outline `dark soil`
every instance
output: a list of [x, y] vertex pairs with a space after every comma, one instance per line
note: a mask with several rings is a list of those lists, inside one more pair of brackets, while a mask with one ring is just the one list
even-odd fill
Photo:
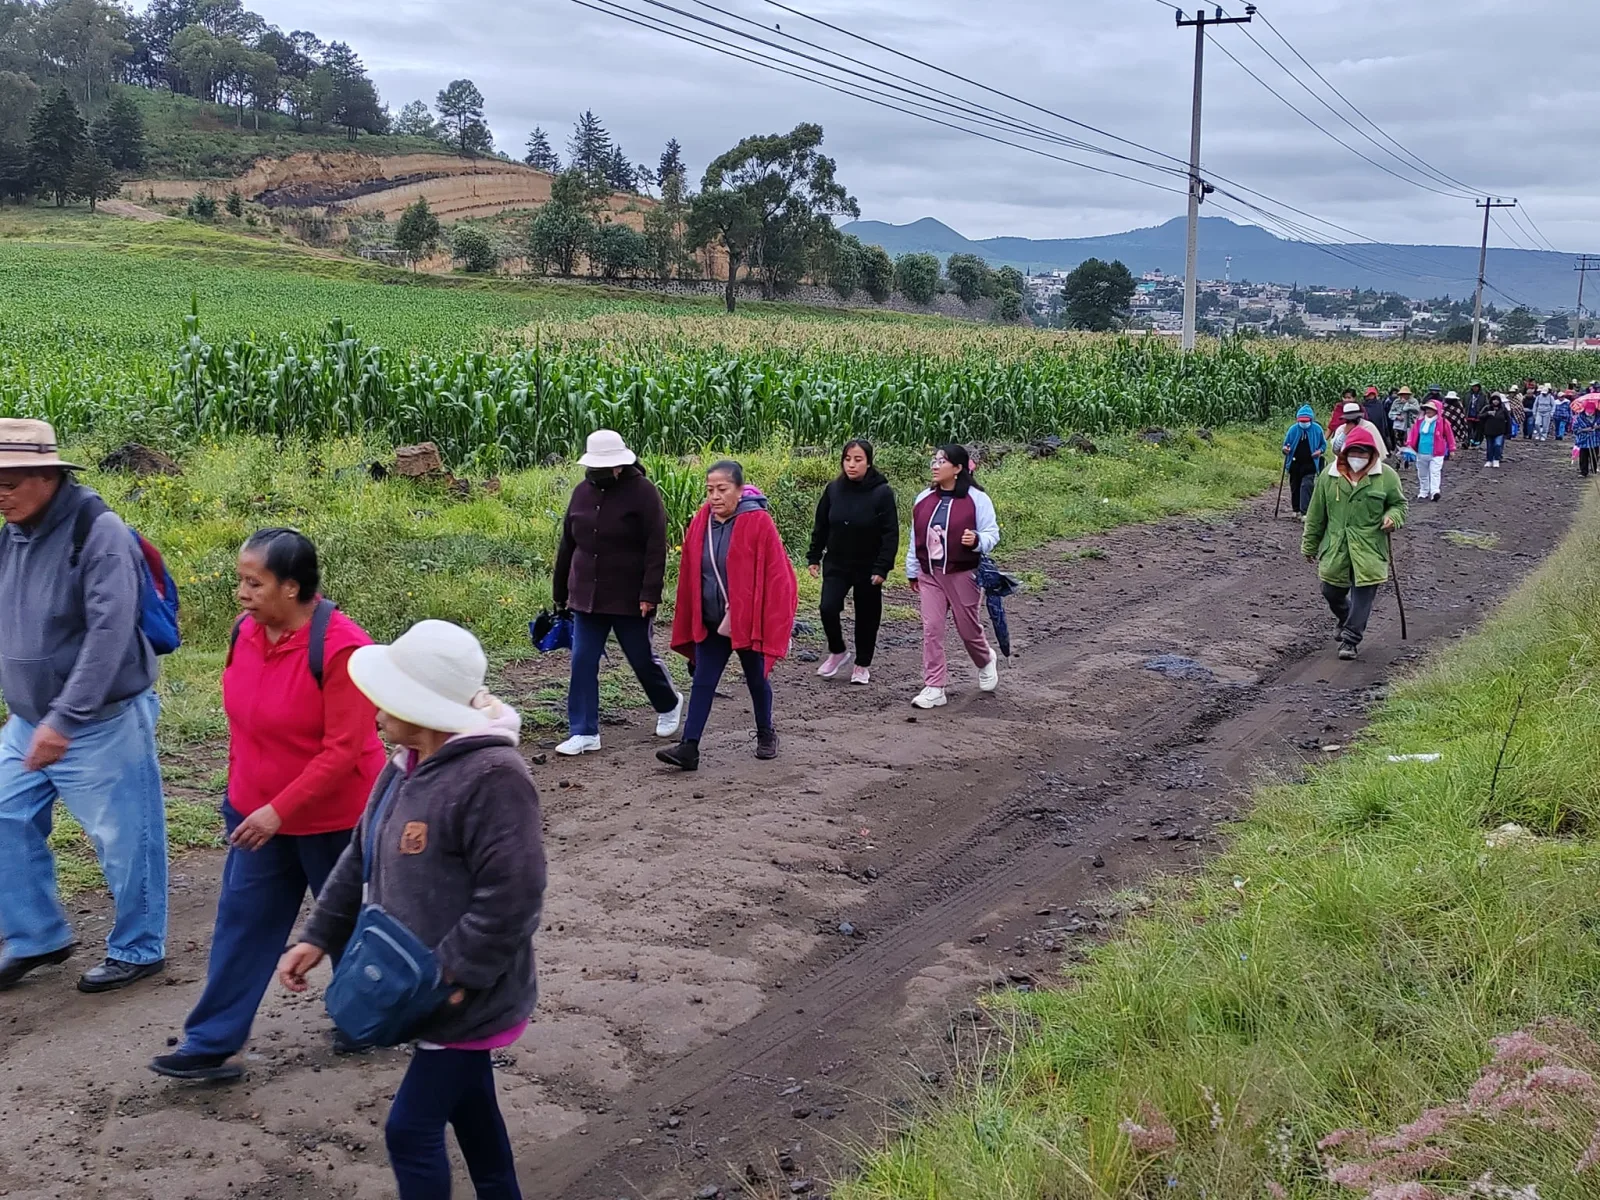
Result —
[[[693, 776], [658, 767], [647, 714], [604, 728], [604, 753], [562, 761], [534, 740], [553, 871], [540, 950], [541, 1018], [501, 1059], [500, 1090], [530, 1198], [689, 1197], [715, 1185], [732, 1197], [758, 1176], [772, 1193], [849, 1166], [851, 1141], [876, 1138], [947, 1071], [949, 1048], [986, 988], [1048, 984], [1062, 960], [1108, 932], [1120, 910], [1110, 897], [1155, 872], [1192, 870], [1264, 769], [1290, 773], [1351, 739], [1390, 678], [1429, 648], [1469, 630], [1564, 534], [1580, 488], [1561, 447], [1515, 445], [1504, 473], [1484, 472], [1475, 455], [1451, 461], [1442, 503], [1419, 505], [1396, 544], [1411, 636], [1401, 643], [1392, 588], [1384, 590], [1360, 661], [1339, 663], [1313, 570], [1298, 554], [1299, 523], [1272, 517], [1271, 495], [1231, 518], [1133, 528], [1007, 560], [1049, 581], [1009, 605], [1016, 650], [991, 697], [961, 668], [947, 709], [919, 714], [907, 702], [920, 686], [917, 625], [892, 620], [869, 688], [822, 681], [796, 661], [776, 676], [782, 757], [760, 764], [738, 681], [728, 680]], [[33, 1197], [376, 1197], [392, 1195], [381, 1125], [406, 1053], [335, 1060], [318, 998], [269, 993], [247, 1057], [248, 1081], [220, 1091], [169, 1085], [143, 1067], [177, 1033], [202, 981], [221, 856], [205, 852], [176, 865], [169, 973], [129, 994], [86, 998], [71, 990], [71, 969], [46, 971], [0, 1001], [0, 1194]], [[1499, 535], [1492, 548], [1446, 539], [1452, 528]]]

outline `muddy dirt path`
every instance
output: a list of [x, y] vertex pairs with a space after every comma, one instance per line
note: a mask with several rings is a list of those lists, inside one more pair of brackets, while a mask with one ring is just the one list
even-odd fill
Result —
[[[891, 620], [870, 688], [820, 681], [805, 664], [786, 664], [775, 681], [783, 757], [758, 764], [738, 681], [728, 680], [694, 776], [658, 768], [644, 715], [604, 728], [605, 752], [580, 761], [534, 760], [546, 808], [552, 874], [541, 953], [540, 1020], [501, 1058], [500, 1089], [531, 1199], [649, 1198], [776, 1193], [847, 1164], [852, 1140], [873, 1137], [946, 1068], [947, 1033], [984, 989], [1043, 982], [1115, 920], [1117, 889], [1198, 862], [1258, 771], [1292, 769], [1352, 736], [1393, 670], [1469, 627], [1562, 537], [1579, 488], [1563, 447], [1517, 444], [1503, 473], [1483, 472], [1475, 455], [1450, 463], [1445, 501], [1416, 506], [1398, 549], [1412, 640], [1400, 642], [1392, 589], [1382, 595], [1361, 661], [1342, 664], [1293, 519], [1272, 520], [1270, 495], [1231, 518], [1132, 528], [1012, 559], [1049, 583], [1010, 605], [1016, 652], [992, 697], [960, 674], [948, 709], [919, 714], [907, 703], [919, 685], [918, 627]], [[202, 981], [220, 855], [190, 855], [176, 867], [170, 966], [165, 980], [120, 997], [80, 997], [65, 971], [49, 970], [0, 1000], [0, 1195], [35, 1197], [380, 1197], [392, 1194], [381, 1121], [406, 1060], [401, 1050], [341, 1061], [332, 1056], [318, 997], [269, 996], [248, 1054], [249, 1079], [229, 1090], [170, 1086], [143, 1067], [177, 1030]], [[103, 935], [103, 904], [86, 900], [77, 917], [86, 944]], [[1148, 667], [1162, 654], [1193, 660], [1172, 675]]]

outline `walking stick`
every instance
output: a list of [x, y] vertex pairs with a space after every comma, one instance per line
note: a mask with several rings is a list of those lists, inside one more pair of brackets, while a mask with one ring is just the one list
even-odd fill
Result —
[[1277, 519], [1281, 508], [1281, 502], [1288, 464], [1287, 459], [1280, 473], [1280, 480], [1274, 512], [1274, 518]]
[[1390, 565], [1391, 575], [1394, 583], [1400, 619], [1402, 640], [1408, 640], [1407, 625], [1400, 583], [1394, 557], [1392, 545], [1392, 532], [1386, 532], [1386, 538], [1389, 550]]

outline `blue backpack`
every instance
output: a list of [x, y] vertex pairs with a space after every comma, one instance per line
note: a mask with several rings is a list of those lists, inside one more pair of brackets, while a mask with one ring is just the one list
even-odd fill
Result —
[[[178, 621], [180, 604], [177, 587], [159, 550], [130, 526], [129, 531], [135, 546], [141, 574], [139, 627], [157, 655], [171, 655], [181, 644]], [[71, 565], [76, 568], [93, 524], [104, 513], [112, 510], [97, 496], [91, 494], [80, 507], [74, 522]]]

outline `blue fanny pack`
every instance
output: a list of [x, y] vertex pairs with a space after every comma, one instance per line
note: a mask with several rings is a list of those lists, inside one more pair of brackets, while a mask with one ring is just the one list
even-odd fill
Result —
[[325, 1008], [337, 1028], [358, 1043], [389, 1047], [410, 1040], [418, 1029], [445, 1003], [451, 989], [444, 981], [435, 955], [406, 925], [369, 900], [378, 832], [403, 775], [397, 771], [373, 812], [363, 853], [363, 906], [355, 928], [325, 993]]

